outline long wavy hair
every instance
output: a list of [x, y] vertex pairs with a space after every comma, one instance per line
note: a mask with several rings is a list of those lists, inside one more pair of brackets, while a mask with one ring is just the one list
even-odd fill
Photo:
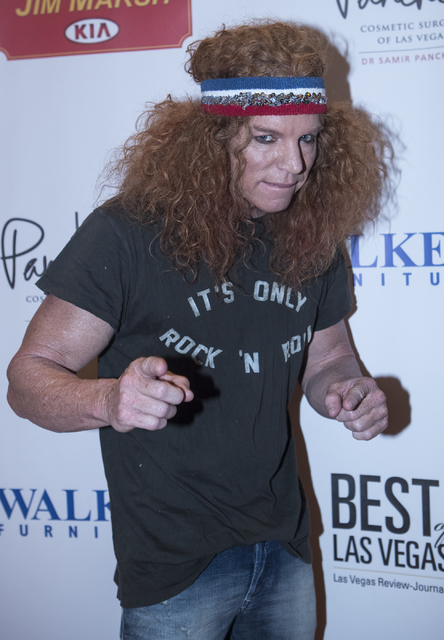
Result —
[[[108, 177], [117, 178], [119, 191], [118, 198], [125, 212], [142, 223], [160, 222], [160, 246], [176, 268], [195, 277], [201, 260], [206, 262], [216, 282], [224, 281], [238, 259], [246, 260], [251, 249], [254, 226], [248, 218], [249, 206], [238, 187], [245, 164], [243, 152], [252, 137], [248, 117], [228, 117], [205, 113], [196, 100], [175, 101], [169, 96], [165, 101], [150, 106], [139, 119], [136, 132], [124, 145], [119, 156], [109, 168]], [[270, 260], [270, 268], [285, 283], [297, 286], [325, 271], [333, 261], [338, 246], [352, 233], [377, 216], [384, 176], [383, 155], [384, 140], [369, 116], [347, 104], [329, 105], [328, 114], [320, 115], [322, 130], [319, 135], [316, 160], [305, 185], [298, 191], [285, 211], [268, 214], [266, 224], [274, 247]], [[323, 76], [326, 68], [328, 41], [315, 30], [291, 23], [265, 21], [218, 31], [214, 36], [188, 46], [189, 60], [185, 67], [196, 82], [216, 78], [260, 76]], [[248, 134], [233, 152], [238, 160], [232, 170], [229, 151], [230, 143], [243, 127]]]

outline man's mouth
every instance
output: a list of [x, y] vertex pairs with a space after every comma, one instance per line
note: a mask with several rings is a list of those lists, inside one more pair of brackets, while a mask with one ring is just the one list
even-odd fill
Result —
[[288, 189], [293, 188], [295, 187], [295, 183], [277, 183], [264, 181], [266, 185], [277, 188], [282, 189]]

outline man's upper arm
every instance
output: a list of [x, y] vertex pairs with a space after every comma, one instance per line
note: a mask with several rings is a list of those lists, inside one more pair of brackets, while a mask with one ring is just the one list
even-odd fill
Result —
[[36, 357], [51, 361], [71, 371], [77, 372], [99, 354], [108, 345], [114, 333], [112, 327], [106, 322], [86, 311], [68, 302], [62, 300], [52, 295], [48, 295], [43, 302], [30, 323], [26, 333], [21, 347], [16, 357]]

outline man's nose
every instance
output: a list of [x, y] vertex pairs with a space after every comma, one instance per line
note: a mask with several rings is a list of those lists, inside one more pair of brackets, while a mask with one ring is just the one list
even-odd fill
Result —
[[295, 175], [303, 173], [306, 167], [304, 159], [299, 141], [291, 141], [283, 148], [278, 163], [278, 168], [286, 171]]

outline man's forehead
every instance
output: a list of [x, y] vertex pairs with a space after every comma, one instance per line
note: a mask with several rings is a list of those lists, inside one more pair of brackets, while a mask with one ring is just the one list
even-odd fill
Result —
[[319, 116], [316, 114], [302, 114], [300, 115], [291, 115], [253, 116], [250, 120], [250, 127], [253, 132], [266, 132], [279, 134], [304, 131], [307, 133], [317, 134], [322, 128]]

